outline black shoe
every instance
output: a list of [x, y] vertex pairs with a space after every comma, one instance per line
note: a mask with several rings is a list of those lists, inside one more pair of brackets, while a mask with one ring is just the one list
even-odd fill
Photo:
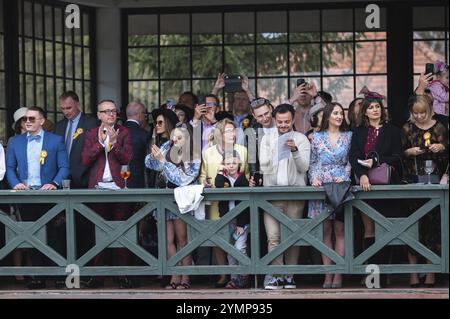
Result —
[[122, 277], [117, 279], [118, 283], [119, 289], [129, 289], [133, 287], [133, 285], [130, 279], [126, 277]]
[[31, 290], [38, 289], [42, 289], [46, 288], [46, 284], [45, 281], [36, 280], [32, 280], [27, 284], [27, 288]]
[[423, 283], [423, 287], [426, 288], [434, 288], [435, 287], [435, 283]]
[[104, 284], [103, 280], [98, 279], [94, 277], [91, 277], [91, 278], [83, 284], [84, 288], [93, 289], [99, 288], [104, 286]]

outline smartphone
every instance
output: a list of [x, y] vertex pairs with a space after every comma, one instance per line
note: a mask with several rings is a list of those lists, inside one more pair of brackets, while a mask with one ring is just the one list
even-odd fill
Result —
[[365, 161], [365, 160], [358, 159], [357, 162], [361, 165], [365, 167], [368, 167], [368, 165]]
[[233, 93], [237, 92], [242, 91], [242, 76], [238, 75], [225, 75], [224, 79], [225, 81], [225, 89], [224, 87], [225, 92], [229, 93]]
[[434, 64], [430, 63], [426, 63], [425, 70], [425, 74], [430, 74], [428, 73], [434, 74]]
[[305, 83], [306, 83], [306, 82], [304, 78], [299, 78], [301, 79], [297, 79], [297, 87]]

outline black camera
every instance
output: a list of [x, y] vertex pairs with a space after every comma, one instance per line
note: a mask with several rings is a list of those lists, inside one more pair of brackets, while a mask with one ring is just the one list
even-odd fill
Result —
[[224, 77], [225, 83], [225, 92], [229, 93], [233, 93], [237, 92], [242, 91], [242, 76], [238, 75], [227, 75]]
[[302, 85], [302, 84], [306, 83], [305, 79], [303, 78], [299, 78], [301, 79], [297, 79], [297, 87]]

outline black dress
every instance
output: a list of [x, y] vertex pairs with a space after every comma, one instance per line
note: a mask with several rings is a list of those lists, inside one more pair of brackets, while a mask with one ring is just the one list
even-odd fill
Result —
[[[385, 163], [392, 166], [393, 170], [391, 184], [396, 184], [400, 183], [402, 174], [401, 151], [402, 151], [401, 140], [401, 133], [399, 128], [389, 123], [386, 123], [380, 128], [378, 137], [376, 141], [374, 150], [379, 154], [379, 164]], [[358, 159], [366, 159], [365, 146], [368, 139], [369, 127], [360, 126], [353, 131], [352, 143], [349, 154], [349, 158], [354, 174], [359, 178], [364, 175], [368, 175], [368, 169], [358, 163]], [[401, 203], [397, 200], [392, 200], [378, 199], [376, 200], [366, 200], [365, 202], [370, 205], [384, 216], [390, 218], [399, 217], [403, 217], [405, 212], [401, 208]]]

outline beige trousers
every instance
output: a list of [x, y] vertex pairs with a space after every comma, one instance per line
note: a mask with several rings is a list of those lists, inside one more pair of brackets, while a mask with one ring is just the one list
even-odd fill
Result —
[[[268, 242], [268, 251], [270, 252], [278, 246], [280, 242], [280, 223], [270, 215], [268, 213], [264, 213], [264, 221]], [[304, 206], [304, 201], [274, 201], [270, 203], [274, 206], [287, 216], [292, 219], [299, 219], [302, 217]], [[294, 265], [298, 264], [299, 254], [301, 248], [297, 246], [293, 246], [286, 250], [286, 251], [271, 262], [271, 265], [284, 265], [283, 257], [284, 255], [284, 260], [287, 265]]]

